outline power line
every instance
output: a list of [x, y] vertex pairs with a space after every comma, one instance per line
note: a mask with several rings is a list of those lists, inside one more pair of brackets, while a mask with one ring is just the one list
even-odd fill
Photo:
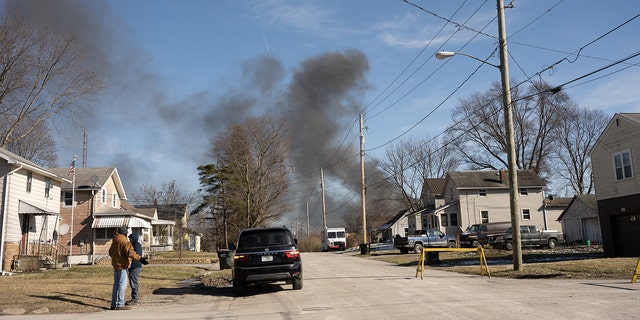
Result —
[[476, 30], [463, 24], [458, 23], [452, 20], [437, 14], [407, 0], [402, 0], [406, 3], [419, 9], [420, 10], [432, 15], [437, 18], [448, 22], [449, 23], [453, 24], [455, 26], [459, 29], [463, 29], [468, 30], [473, 32], [477, 35], [483, 35], [495, 40], [499, 40], [496, 36], [485, 33], [481, 30]]
[[639, 51], [624, 58], [588, 73], [573, 79], [558, 86], [552, 89], [552, 91], [557, 92], [561, 90], [565, 86], [569, 84], [580, 80], [607, 69], [619, 64], [636, 57], [640, 55], [640, 51]]
[[[433, 55], [429, 55], [429, 57], [409, 75], [397, 86], [387, 95], [370, 110], [367, 110], [375, 101], [395, 83], [399, 80], [402, 75], [408, 70], [410, 66], [414, 64], [417, 60], [426, 50], [437, 38], [445, 28], [447, 26], [447, 22], [441, 26], [441, 27], [431, 39], [427, 43], [414, 58], [398, 75], [380, 94], [363, 109], [363, 113], [367, 112], [368, 113], [372, 111], [385, 101], [392, 95], [411, 78], [429, 61], [430, 61]], [[370, 119], [373, 118], [390, 108], [390, 106], [379, 112], [368, 118]], [[466, 2], [466, 0], [452, 15], [452, 17], [456, 15], [462, 8]], [[482, 6], [481, 4], [476, 10], [466, 21], [472, 18]], [[447, 43], [457, 32], [456, 30], [443, 44], [443, 45]]]
[[[392, 139], [376, 147], [366, 150], [367, 151], [372, 151], [390, 144], [405, 135], [423, 122], [439, 108], [469, 80], [478, 70], [477, 67], [469, 76], [434, 109], [416, 123], [399, 135]], [[640, 14], [638, 14], [600, 36], [586, 44], [577, 50], [577, 55], [573, 62], [577, 59], [581, 51], [585, 48], [600, 40], [606, 36], [637, 18]], [[385, 109], [386, 110], [397, 103], [426, 81], [436, 72], [442, 67], [438, 67], [435, 71], [416, 86]], [[419, 6], [415, 5], [407, 0], [402, 0], [424, 11], [444, 20], [459, 26], [461, 25], [440, 16]], [[529, 81], [532, 77], [539, 76], [545, 71], [566, 60], [570, 62], [568, 56], [550, 66], [543, 69], [535, 74], [531, 77], [526, 77]], [[485, 33], [474, 29], [470, 29], [475, 32], [476, 32], [476, 36]], [[475, 37], [467, 42], [463, 48], [472, 40], [476, 38]], [[482, 30], [483, 30], [489, 25], [487, 24]], [[526, 74], [520, 66], [521, 71]], [[545, 13], [551, 10], [549, 8]], [[496, 52], [494, 51], [490, 57]], [[575, 52], [569, 55], [576, 54]], [[555, 8], [556, 5], [551, 8]], [[469, 30], [470, 28], [464, 28]]]

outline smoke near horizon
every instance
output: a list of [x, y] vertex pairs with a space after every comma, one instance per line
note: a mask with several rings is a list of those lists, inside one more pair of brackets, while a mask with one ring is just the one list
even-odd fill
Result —
[[[238, 67], [237, 74], [219, 76], [221, 85], [214, 87], [206, 83], [200, 91], [185, 93], [172, 90], [171, 81], [153, 66], [153, 52], [145, 52], [136, 42], [127, 26], [112, 11], [108, 2], [100, 1], [81, 2], [68, 0], [49, 1], [41, 0], [15, 1], [3, 1], [3, 10], [10, 10], [32, 23], [49, 22], [55, 32], [73, 33], [88, 50], [89, 56], [87, 61], [103, 72], [106, 89], [89, 108], [94, 112], [83, 126], [69, 125], [62, 131], [58, 140], [59, 158], [63, 164], [74, 154], [82, 154], [82, 131], [87, 130], [89, 139], [87, 167], [117, 166], [128, 194], [135, 194], [142, 184], [159, 185], [175, 179], [181, 188], [197, 183], [197, 166], [209, 162], [210, 139], [231, 124], [241, 123], [249, 118], [266, 114], [281, 115], [292, 125], [292, 165], [296, 167], [296, 177], [318, 173], [320, 169], [335, 164], [337, 159], [346, 158], [325, 172], [329, 179], [335, 179], [341, 188], [359, 190], [359, 162], [356, 145], [353, 140], [345, 140], [357, 119], [364, 93], [370, 88], [366, 76], [370, 67], [366, 56], [361, 51], [325, 52], [307, 58], [289, 70], [276, 56], [264, 54], [246, 60]], [[314, 188], [319, 190], [319, 180], [304, 180], [296, 191], [306, 198]], [[224, 78], [239, 79], [228, 83]], [[343, 213], [335, 213], [338, 220]]]

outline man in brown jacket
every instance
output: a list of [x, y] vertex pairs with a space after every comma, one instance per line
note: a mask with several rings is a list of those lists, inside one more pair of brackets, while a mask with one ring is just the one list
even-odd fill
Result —
[[131, 308], [125, 305], [124, 299], [128, 278], [127, 272], [132, 260], [138, 261], [142, 259], [135, 251], [127, 237], [128, 229], [127, 227], [120, 227], [114, 235], [112, 239], [112, 243], [110, 247], [109, 252], [114, 270], [114, 279], [112, 293], [111, 310], [127, 310]]

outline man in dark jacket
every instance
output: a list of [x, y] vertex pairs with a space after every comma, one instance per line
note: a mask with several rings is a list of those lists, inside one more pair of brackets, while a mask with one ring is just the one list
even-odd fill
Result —
[[[127, 301], [124, 305], [135, 305], [138, 303], [139, 285], [138, 281], [142, 266], [142, 262], [138, 261], [133, 261], [130, 267], [128, 272], [129, 278], [129, 283], [131, 287], [131, 300]], [[142, 256], [142, 246], [139, 241], [139, 234], [135, 232], [129, 235], [129, 239], [135, 251], [138, 255]]]
[[131, 308], [124, 305], [124, 299], [127, 282], [128, 269], [131, 265], [131, 261], [134, 260], [138, 261], [142, 258], [134, 251], [133, 247], [127, 238], [128, 228], [126, 227], [119, 227], [114, 235], [112, 239], [112, 243], [109, 249], [109, 254], [111, 258], [114, 271], [114, 280], [112, 292], [111, 310], [127, 310]]

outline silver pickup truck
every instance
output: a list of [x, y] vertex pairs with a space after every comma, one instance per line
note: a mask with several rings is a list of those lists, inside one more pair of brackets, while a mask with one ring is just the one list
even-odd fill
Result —
[[457, 246], [456, 239], [455, 237], [445, 235], [444, 233], [439, 230], [429, 229], [427, 230], [418, 230], [412, 235], [405, 237], [396, 236], [394, 239], [394, 247], [400, 250], [401, 253], [405, 254], [413, 250], [416, 253], [421, 253], [423, 247], [448, 247], [453, 248]]

